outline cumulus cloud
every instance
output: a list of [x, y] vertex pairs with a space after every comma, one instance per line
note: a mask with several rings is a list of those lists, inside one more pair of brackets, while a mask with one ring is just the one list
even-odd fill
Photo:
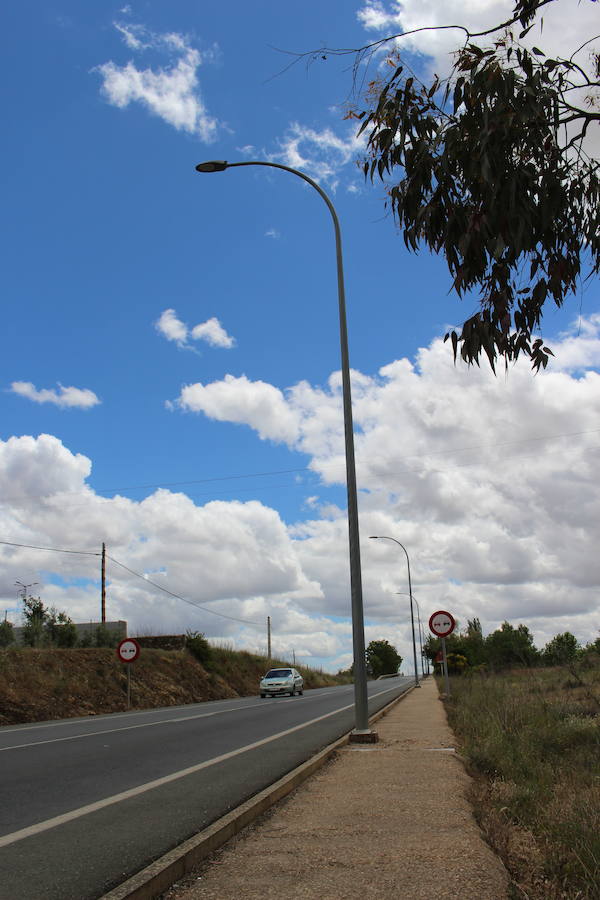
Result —
[[229, 336], [216, 317], [212, 317], [204, 322], [195, 326], [191, 331], [191, 337], [196, 340], [202, 340], [206, 342], [211, 346], [229, 349], [235, 345], [235, 339]]
[[331, 127], [317, 130], [296, 122], [292, 122], [283, 137], [278, 141], [279, 147], [275, 152], [268, 154], [269, 160], [302, 170], [317, 180], [328, 185], [334, 190], [338, 187], [340, 170], [347, 165], [354, 162], [364, 149], [366, 140], [364, 135], [357, 137], [356, 126], [351, 124], [347, 126], [343, 135], [337, 134]]
[[[594, 551], [598, 499], [595, 470], [600, 451], [600, 342], [600, 317], [593, 315], [550, 343], [558, 356], [551, 369], [533, 378], [526, 363], [516, 365], [504, 379], [487, 371], [454, 366], [446, 345], [438, 340], [420, 350], [415, 361], [395, 360], [372, 376], [353, 372], [354, 418], [363, 533], [389, 534], [406, 543], [413, 557], [415, 593], [420, 592], [426, 611], [446, 597], [462, 620], [477, 615], [494, 628], [504, 617], [525, 619], [543, 641], [569, 626], [592, 639], [597, 628], [600, 566]], [[334, 373], [325, 388], [302, 382], [283, 391], [272, 385], [229, 377], [213, 384], [189, 387], [187, 398], [182, 394], [180, 405], [213, 418], [250, 425], [262, 438], [283, 442], [310, 455], [310, 468], [319, 473], [324, 484], [344, 484], [345, 463], [339, 373]], [[330, 610], [340, 615], [347, 606], [347, 526], [343, 512], [310, 494], [305, 502], [319, 517], [290, 526], [305, 573], [321, 585]], [[406, 588], [403, 559], [394, 557], [394, 546], [363, 547], [368, 616], [398, 618], [400, 606], [392, 594]], [[322, 601], [308, 599], [304, 608], [316, 613]]]
[[132, 60], [122, 66], [110, 61], [95, 68], [102, 78], [102, 93], [110, 104], [122, 109], [136, 102], [175, 128], [197, 136], [202, 141], [208, 143], [215, 139], [218, 126], [217, 120], [209, 114], [200, 92], [197, 74], [199, 67], [214, 57], [214, 50], [203, 53], [191, 46], [185, 36], [177, 33], [156, 34], [149, 31], [142, 25], [114, 23], [129, 50], [139, 53], [152, 49], [169, 56], [169, 63], [164, 67], [140, 69]]
[[187, 346], [188, 330], [188, 326], [178, 318], [175, 310], [170, 308], [163, 311], [155, 324], [156, 331], [170, 341], [175, 342], [178, 346], [183, 348]]
[[[257, 501], [209, 502], [199, 507], [185, 494], [160, 489], [139, 502], [119, 496], [108, 498], [98, 496], [86, 483], [91, 471], [91, 461], [80, 454], [74, 454], [51, 434], [0, 441], [0, 490], [4, 501], [0, 513], [0, 536], [13, 544], [61, 548], [84, 552], [62, 554], [0, 544], [0, 607], [14, 607], [14, 580], [23, 579], [40, 582], [39, 591], [45, 601], [67, 611], [75, 620], [84, 621], [97, 616], [98, 600], [99, 553], [102, 541], [106, 542], [109, 556], [107, 601], [110, 618], [125, 618], [132, 627], [152, 630], [198, 628], [215, 638], [226, 638], [241, 630], [241, 643], [255, 649], [266, 633], [266, 615], [275, 607], [283, 629], [287, 606], [300, 601], [303, 596], [322, 593], [318, 584], [307, 581], [299, 564], [293, 542], [278, 512]], [[196, 603], [213, 610], [212, 614], [170, 597], [123, 569], [118, 562]]]
[[[428, 0], [366, 0], [357, 14], [358, 20], [369, 33], [370, 40], [425, 28], [431, 29], [407, 35], [385, 45], [382, 51], [387, 52], [393, 47], [420, 55], [422, 63], [442, 76], [447, 75], [452, 64], [452, 53], [465, 42], [464, 32], [460, 29], [435, 30], [437, 26], [455, 25], [468, 27], [471, 32], [481, 32], [511, 18], [514, 7], [512, 0], [451, 0], [443, 4]], [[592, 3], [581, 3], [577, 0], [564, 0], [559, 4], [550, 4], [543, 9], [543, 26], [539, 21], [522, 43], [532, 46], [538, 43], [549, 54], [567, 58], [593, 35], [597, 34], [597, 10]], [[589, 49], [576, 60], [585, 67], [588, 62]]]
[[16, 381], [11, 384], [10, 391], [40, 404], [49, 403], [64, 408], [74, 408], [87, 409], [99, 404], [101, 401], [93, 391], [87, 388], [83, 389], [59, 384], [57, 389], [37, 389], [32, 382]]
[[170, 308], [163, 311], [155, 324], [156, 331], [168, 340], [175, 342], [182, 349], [193, 349], [187, 339], [203, 341], [214, 347], [229, 349], [235, 346], [235, 339], [227, 333], [217, 318], [213, 317], [195, 326], [190, 329], [187, 324], [178, 318], [175, 310]]
[[[597, 554], [598, 464], [600, 457], [600, 317], [591, 315], [552, 342], [558, 359], [534, 378], [526, 362], [515, 365], [505, 377], [453, 364], [447, 345], [436, 339], [413, 359], [394, 360], [374, 374], [353, 372], [366, 639], [386, 637], [410, 662], [411, 642], [406, 559], [394, 542], [367, 540], [372, 533], [394, 537], [405, 545], [410, 557], [413, 590], [425, 625], [434, 608], [449, 608], [462, 624], [477, 615], [488, 633], [505, 619], [529, 625], [540, 647], [559, 631], [572, 630], [582, 642], [595, 639], [600, 623], [600, 559]], [[160, 594], [154, 587], [110, 562], [109, 608], [111, 617], [128, 619], [132, 628], [202, 630], [213, 640], [229, 640], [241, 647], [264, 650], [266, 616], [271, 614], [280, 650], [303, 660], [324, 659], [329, 669], [348, 665], [351, 644], [347, 517], [327, 488], [345, 485], [341, 390], [337, 372], [323, 386], [300, 383], [286, 390], [242, 376], [183, 389], [178, 406], [213, 418], [217, 442], [219, 421], [246, 424], [260, 437], [302, 451], [322, 482], [316, 492], [313, 481], [303, 501], [307, 520], [284, 522], [277, 511], [257, 501], [195, 503], [187, 495], [159, 489], [142, 501], [100, 497], [87, 485], [92, 463], [51, 436], [12, 438], [0, 445], [0, 535], [16, 543], [94, 550], [105, 540], [111, 557], [170, 589], [230, 618], [223, 619]], [[83, 621], [94, 615], [98, 605], [98, 558], [0, 547], [0, 608], [14, 605], [14, 580], [46, 581], [48, 572], [56, 575], [40, 589], [45, 599]]]
[[297, 439], [299, 432], [298, 416], [295, 410], [290, 409], [283, 393], [273, 386], [261, 381], [252, 382], [244, 375], [238, 378], [227, 374], [223, 380], [205, 385], [198, 383], [184, 386], [176, 403], [179, 408], [194, 412], [201, 412], [212, 419], [248, 425], [257, 431], [261, 438], [284, 443], [293, 446]]

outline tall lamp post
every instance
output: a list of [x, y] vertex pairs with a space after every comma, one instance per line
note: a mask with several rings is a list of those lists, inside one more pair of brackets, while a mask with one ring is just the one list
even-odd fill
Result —
[[345, 297], [340, 224], [334, 207], [328, 196], [317, 183], [303, 172], [285, 165], [264, 161], [248, 161], [232, 163], [216, 160], [197, 164], [196, 171], [203, 173], [221, 172], [229, 168], [248, 166], [260, 166], [280, 169], [295, 175], [312, 186], [325, 202], [332, 217], [335, 235], [342, 379], [347, 488], [350, 572], [352, 613], [354, 666], [355, 724], [351, 739], [361, 742], [376, 742], [378, 733], [369, 728], [362, 586], [354, 441]]
[[[413, 593], [413, 600], [417, 607], [418, 628], [419, 632], [419, 640], [421, 659], [421, 671], [422, 677], [425, 677], [424, 665], [423, 662], [424, 658], [423, 651], [423, 630], [421, 621], [420, 616], [420, 606], [416, 598]], [[395, 592], [399, 595], [408, 596], [411, 596], [404, 592]], [[429, 667], [426, 673], [429, 674]]]
[[411, 619], [412, 635], [413, 651], [415, 678], [415, 686], [420, 687], [417, 665], [417, 659], [415, 633], [414, 618], [413, 601], [409, 555], [403, 544], [395, 538], [387, 536], [370, 536], [370, 539], [384, 539], [393, 541], [401, 547], [406, 556], [408, 571], [408, 580], [410, 603]]

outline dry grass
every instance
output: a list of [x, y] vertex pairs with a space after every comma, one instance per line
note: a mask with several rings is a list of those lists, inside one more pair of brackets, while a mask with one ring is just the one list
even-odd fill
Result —
[[479, 821], [494, 849], [502, 856], [515, 882], [516, 896], [536, 900], [589, 900], [600, 897], [600, 667], [597, 662], [585, 668], [563, 668], [524, 670], [504, 674], [453, 678], [451, 699], [447, 701], [450, 722], [476, 777], [474, 801]]
[[[11, 648], [0, 651], [0, 725], [115, 712], [126, 710], [127, 677], [125, 664], [119, 663], [114, 649], [94, 648], [52, 649]], [[221, 648], [212, 648], [210, 666], [204, 666], [185, 650], [142, 649], [141, 657], [131, 665], [131, 707], [138, 709], [152, 708], [257, 694], [259, 679], [271, 665], [290, 665], [258, 655]], [[342, 683], [340, 678], [301, 668], [308, 688]]]

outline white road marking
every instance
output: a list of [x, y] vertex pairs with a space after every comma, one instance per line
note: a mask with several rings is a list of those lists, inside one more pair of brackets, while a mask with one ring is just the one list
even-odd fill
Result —
[[[115, 718], [119, 719], [124, 717], [145, 716], [158, 712], [156, 708], [150, 709], [109, 714], [80, 718], [75, 717], [70, 719], [24, 725], [19, 725], [18, 727], [0, 726], [0, 738], [6, 734], [19, 733], [25, 731], [68, 726], [72, 726], [78, 723], [82, 725], [93, 724]], [[248, 704], [238, 707], [228, 707], [217, 712], [226, 712], [268, 705], [263, 701], [259, 703]], [[329, 688], [309, 689], [304, 696], [309, 699], [320, 695]], [[172, 712], [179, 710], [185, 710], [192, 706], [201, 704], [183, 704], [183, 705], [165, 708]], [[228, 702], [225, 700], [206, 701], [217, 704]], [[284, 699], [288, 700], [291, 698], [279, 698], [277, 703]], [[345, 689], [338, 693], [346, 693]]]
[[[125, 800], [130, 799], [146, 792], [200, 771], [286, 736], [353, 707], [352, 703], [245, 746], [205, 761], [103, 799], [0, 837], [0, 848], [51, 829]], [[370, 699], [395, 690], [395, 687], [371, 695]]]
[[0, 747], [0, 752], [31, 747], [59, 742], [71, 741], [77, 739], [94, 737], [100, 735], [114, 733], [176, 722], [181, 722], [196, 719], [211, 717], [226, 713], [243, 709], [248, 709], [261, 705], [259, 704], [253, 704], [240, 707], [235, 707], [224, 710], [217, 710], [209, 712], [180, 717], [171, 717], [166, 719], [109, 729], [101, 730], [45, 740], [35, 741], [27, 743], [5, 747]]
[[[78, 725], [93, 724], [111, 719], [156, 714], [161, 708], [152, 708], [143, 710], [102, 715], [79, 718], [75, 717], [69, 719], [39, 723], [35, 723], [28, 725], [22, 725], [15, 727], [4, 726], [0, 727], [0, 737], [6, 734], [15, 733], [31, 730]], [[204, 705], [202, 704], [185, 704], [178, 706], [163, 708], [163, 711], [175, 712], [178, 710], [186, 710], [195, 705]], [[242, 709], [260, 706], [265, 704], [257, 703], [253, 703], [242, 707], [228, 708], [224, 710], [218, 710], [226, 712], [235, 709]], [[218, 704], [227, 701], [203, 701]]]

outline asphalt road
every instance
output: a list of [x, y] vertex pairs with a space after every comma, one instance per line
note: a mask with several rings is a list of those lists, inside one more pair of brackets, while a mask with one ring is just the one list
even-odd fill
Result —
[[[0, 728], [0, 900], [94, 900], [285, 774], [354, 726], [354, 690], [352, 685], [306, 691], [303, 697], [267, 699], [256, 697]], [[369, 709], [371, 714], [412, 685], [412, 678], [400, 677], [369, 683]]]

